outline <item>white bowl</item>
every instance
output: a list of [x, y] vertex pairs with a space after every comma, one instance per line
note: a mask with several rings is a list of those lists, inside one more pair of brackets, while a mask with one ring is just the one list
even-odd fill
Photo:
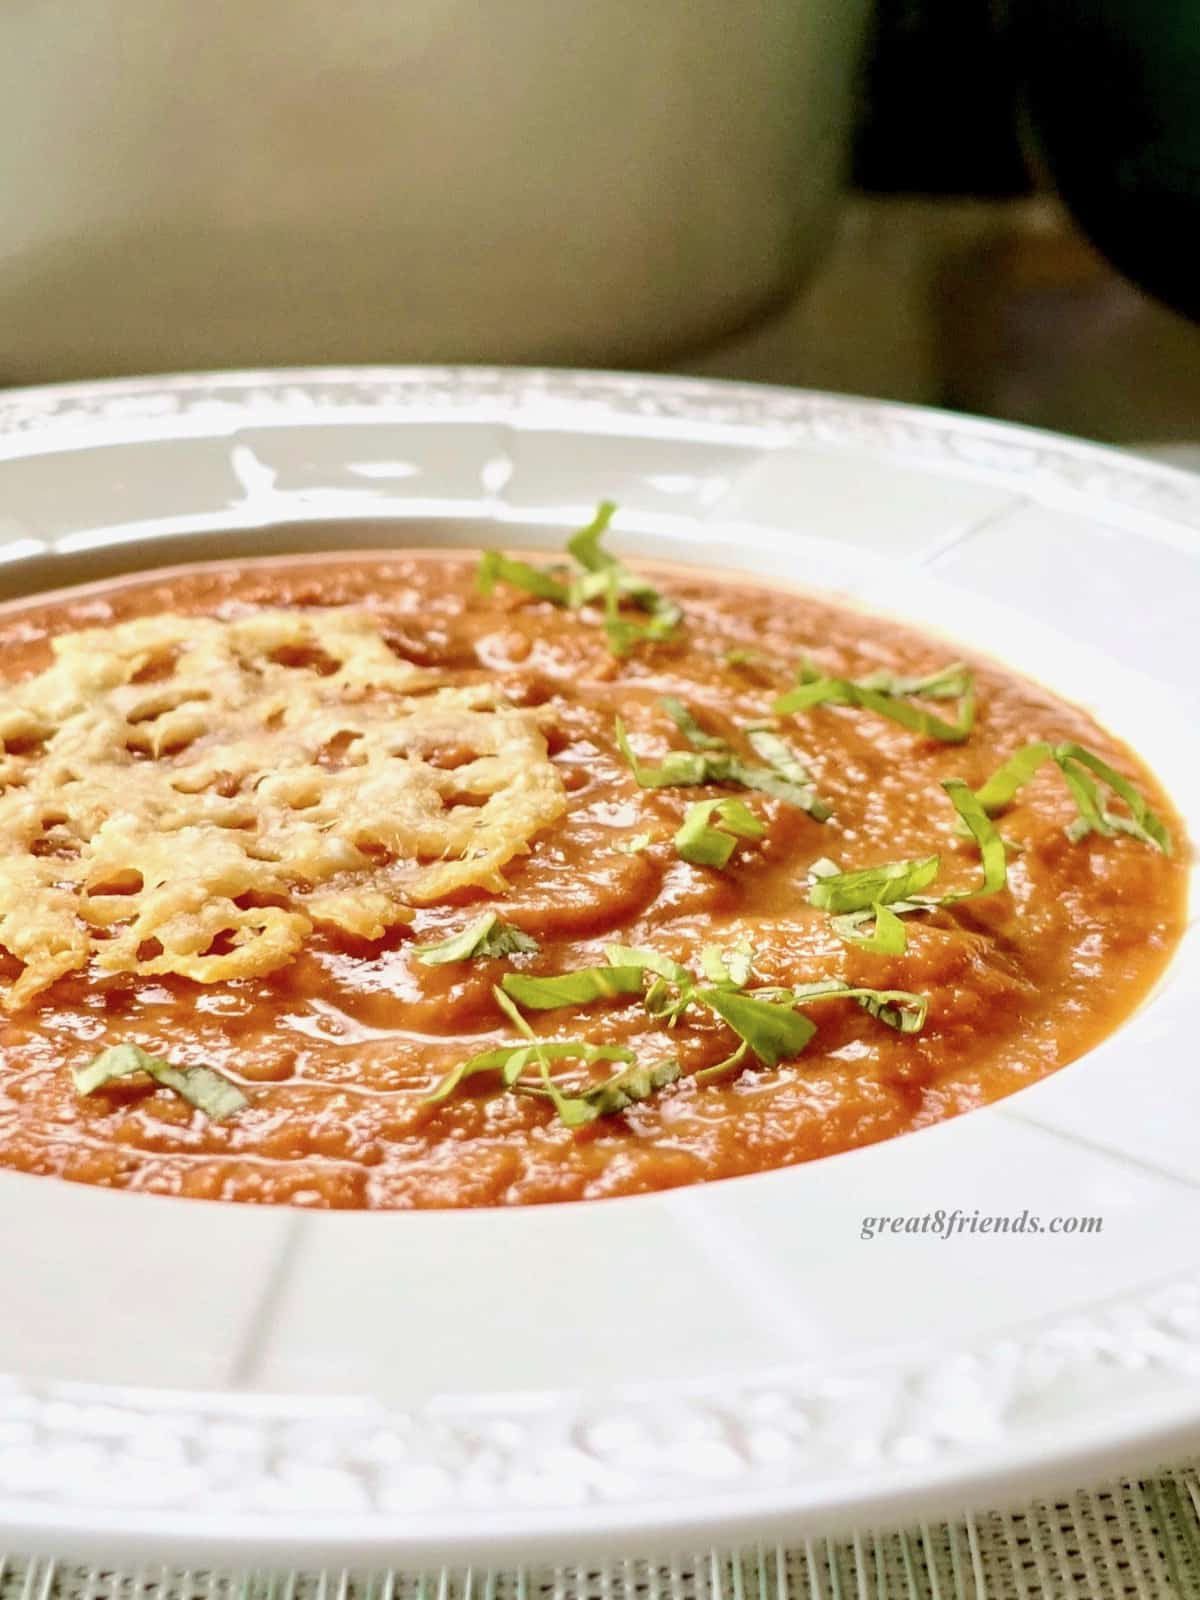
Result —
[[[1160, 989], [1123, 1028], [1078, 1063], [1006, 1101], [927, 1131], [789, 1170], [625, 1200], [453, 1214], [323, 1214], [167, 1200], [0, 1172], [0, 1545], [102, 1559], [357, 1567], [612, 1555], [841, 1531], [1006, 1501], [1143, 1465], [1200, 1443], [1200, 1204], [1195, 1161], [1200, 1102], [1193, 1033], [1200, 937], [1193, 924]], [[0, 581], [10, 594], [197, 556], [372, 544], [510, 542], [555, 546], [602, 494], [620, 501], [616, 543], [627, 551], [787, 577], [929, 625], [1003, 658], [1088, 706], [1150, 759], [1196, 832], [1200, 810], [1194, 641], [1200, 619], [1200, 482], [1188, 476], [1065, 439], [936, 413], [790, 391], [623, 376], [468, 369], [362, 370], [193, 377], [0, 394]], [[1099, 1235], [862, 1235], [862, 1218], [955, 1209], [1103, 1217]]]

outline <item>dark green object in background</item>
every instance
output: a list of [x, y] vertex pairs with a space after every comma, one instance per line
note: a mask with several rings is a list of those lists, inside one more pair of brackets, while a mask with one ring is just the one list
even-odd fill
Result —
[[1120, 272], [1194, 320], [1200, 316], [1200, 0], [879, 0], [864, 70], [862, 106], [855, 140], [854, 177], [858, 187], [873, 191], [1001, 197], [1030, 192], [1035, 166], [1044, 166], [1082, 230]]
[[1184, 314], [1200, 320], [1200, 0], [1022, 0], [1015, 18], [1014, 39], [1039, 147], [1065, 203], [1098, 249], [1125, 275]]

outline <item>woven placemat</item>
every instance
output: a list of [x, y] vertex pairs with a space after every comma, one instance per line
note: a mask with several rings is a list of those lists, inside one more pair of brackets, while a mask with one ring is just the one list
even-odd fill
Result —
[[120, 1571], [0, 1555], [0, 1600], [818, 1600], [1086, 1600], [1192, 1600], [1200, 1595], [1200, 1462], [1103, 1490], [1035, 1504], [1020, 1514], [981, 1514], [957, 1523], [926, 1525], [904, 1533], [758, 1549], [733, 1555], [708, 1552], [661, 1565], [638, 1561], [546, 1569], [410, 1573], [235, 1573], [167, 1568]]

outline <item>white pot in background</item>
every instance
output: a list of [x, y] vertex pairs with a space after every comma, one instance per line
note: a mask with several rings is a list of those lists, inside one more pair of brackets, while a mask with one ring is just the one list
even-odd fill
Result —
[[815, 259], [833, 219], [865, 0], [136, 0], [7, 0], [0, 28], [0, 382], [217, 365], [446, 359], [645, 364], [682, 355], [763, 314], [793, 290]]

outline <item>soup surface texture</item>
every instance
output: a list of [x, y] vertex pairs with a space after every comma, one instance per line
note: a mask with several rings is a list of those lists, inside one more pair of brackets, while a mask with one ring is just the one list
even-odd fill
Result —
[[[785, 1166], [910, 1132], [1017, 1090], [1084, 1053], [1131, 1011], [1163, 968], [1184, 923], [1185, 839], [1153, 775], [1082, 711], [985, 660], [955, 670], [945, 641], [811, 597], [666, 567], [617, 581], [598, 558], [582, 586], [506, 568], [480, 589], [475, 556], [407, 551], [195, 566], [7, 605], [0, 622], [0, 1164], [31, 1173], [163, 1194], [315, 1207], [404, 1208], [510, 1205], [627, 1195]], [[1039, 742], [1084, 748], [1102, 767], [1043, 758], [994, 812], [1001, 862], [964, 823], [948, 779], [978, 790], [1017, 751]], [[79, 1085], [74, 1074], [113, 1045], [136, 1045], [189, 1079], [191, 1094], [133, 1070]], [[1134, 786], [1173, 837], [1170, 854], [1130, 823], [1130, 805], [1097, 775], [1110, 767]], [[831, 874], [907, 862], [863, 890]], [[239, 1091], [215, 1112], [195, 1068]], [[781, 711], [805, 662], [811, 704]], [[1088, 794], [1101, 796], [1100, 825], [1085, 832]]]

